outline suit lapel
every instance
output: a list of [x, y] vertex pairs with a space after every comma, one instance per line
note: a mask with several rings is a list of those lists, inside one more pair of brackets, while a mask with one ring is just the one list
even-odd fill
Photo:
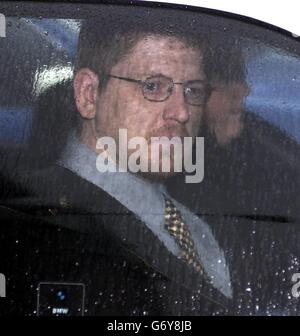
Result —
[[46, 218], [59, 225], [85, 233], [103, 235], [103, 232], [108, 232], [125, 248], [127, 252], [139, 259], [149, 267], [166, 278], [207, 299], [224, 307], [227, 303], [227, 299], [209, 283], [206, 277], [197, 273], [184, 262], [171, 253], [153, 232], [130, 211], [119, 202], [104, 191], [68, 170], [59, 166], [52, 167], [35, 173], [30, 180], [30, 185], [27, 185], [34, 194], [42, 198], [48, 214], [49, 205], [52, 205], [53, 212], [57, 215]]

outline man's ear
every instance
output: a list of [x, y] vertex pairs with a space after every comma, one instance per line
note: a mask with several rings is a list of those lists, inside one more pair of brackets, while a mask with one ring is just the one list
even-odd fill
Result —
[[99, 81], [98, 77], [94, 72], [87, 68], [83, 68], [78, 71], [75, 76], [74, 81], [74, 95], [77, 108], [83, 118], [88, 119], [94, 119], [96, 112], [96, 102], [99, 86]]

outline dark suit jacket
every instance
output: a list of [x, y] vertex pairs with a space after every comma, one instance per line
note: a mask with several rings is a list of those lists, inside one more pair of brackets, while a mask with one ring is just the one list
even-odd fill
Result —
[[[23, 188], [13, 188], [22, 192], [2, 196], [0, 211], [1, 220], [0, 243], [0, 251], [1, 259], [0, 272], [5, 274], [7, 279], [7, 302], [3, 313], [27, 315], [37, 313], [37, 287], [40, 282], [57, 282], [82, 283], [86, 286], [85, 315], [206, 315], [230, 313], [232, 302], [209, 284], [205, 277], [200, 276], [169, 252], [147, 227], [122, 205], [102, 190], [64, 168], [56, 166], [33, 173], [23, 173], [20, 184]], [[6, 184], [7, 191], [12, 189]]]
[[285, 314], [300, 314], [300, 300], [292, 296], [293, 274], [300, 272], [300, 217], [299, 196], [300, 182], [299, 145], [280, 130], [252, 113], [246, 113], [244, 130], [240, 137], [223, 147], [219, 146], [216, 141], [208, 132], [207, 128], [202, 130], [201, 135], [205, 137], [205, 178], [200, 184], [186, 184], [181, 175], [168, 180], [168, 188], [173, 197], [190, 208], [196, 214], [209, 223], [216, 238], [224, 251], [230, 266], [231, 276], [234, 286], [234, 314]]

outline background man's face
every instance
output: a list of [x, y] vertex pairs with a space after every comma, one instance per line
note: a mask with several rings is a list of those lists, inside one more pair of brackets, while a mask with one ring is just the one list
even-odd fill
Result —
[[[97, 99], [96, 108], [95, 126], [98, 137], [107, 136], [113, 137], [117, 142], [119, 129], [128, 129], [128, 139], [137, 136], [144, 137], [148, 142], [153, 137], [167, 136], [168, 138], [190, 136], [195, 137], [197, 133], [203, 110], [202, 106], [190, 106], [185, 102], [182, 85], [175, 85], [172, 94], [165, 102], [155, 102], [145, 99], [138, 84], [111, 78], [104, 91], [100, 93]], [[205, 79], [200, 51], [186, 46], [180, 41], [174, 38], [167, 38], [156, 36], [150, 36], [139, 41], [130, 54], [126, 56], [110, 70], [112, 75], [144, 80], [152, 75], [162, 75], [172, 78], [174, 82], [182, 82], [197, 79]]]
[[243, 122], [242, 117], [243, 115], [244, 101], [249, 92], [249, 88], [243, 83], [237, 82], [233, 82], [228, 84], [214, 85], [217, 87], [213, 91], [207, 103], [206, 116], [208, 126], [215, 135], [217, 140], [220, 145], [224, 145], [230, 142], [234, 138], [239, 136], [243, 128]]

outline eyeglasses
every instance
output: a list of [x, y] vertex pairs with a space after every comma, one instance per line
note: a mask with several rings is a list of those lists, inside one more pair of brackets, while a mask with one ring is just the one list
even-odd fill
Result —
[[140, 85], [144, 98], [150, 101], [157, 102], [162, 102], [166, 100], [172, 95], [173, 89], [175, 85], [182, 85], [184, 97], [187, 104], [195, 106], [199, 106], [205, 104], [210, 95], [212, 90], [210, 86], [206, 81], [200, 80], [193, 80], [182, 82], [175, 82], [170, 78], [162, 75], [158, 75], [152, 76], [144, 80], [140, 80], [129, 78], [117, 76], [110, 74], [109, 77], [130, 82], [137, 83]]

